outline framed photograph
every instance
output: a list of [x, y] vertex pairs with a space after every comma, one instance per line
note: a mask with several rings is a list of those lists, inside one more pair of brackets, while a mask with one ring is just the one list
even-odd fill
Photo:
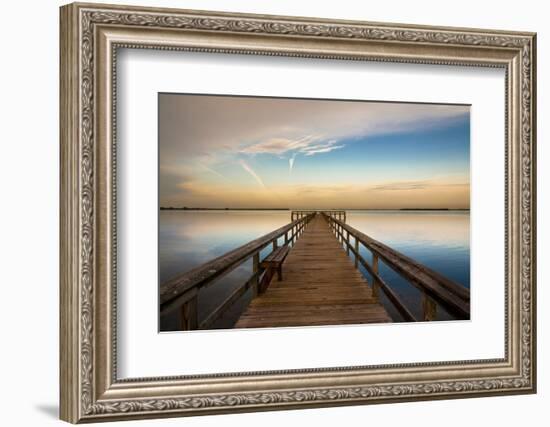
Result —
[[87, 4], [73, 4], [61, 7], [61, 352], [61, 418], [72, 423], [84, 422], [527, 393], [536, 392], [535, 121], [535, 34], [527, 33]]

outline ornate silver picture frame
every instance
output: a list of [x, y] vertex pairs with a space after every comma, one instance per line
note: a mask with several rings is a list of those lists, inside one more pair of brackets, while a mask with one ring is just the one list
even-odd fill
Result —
[[[536, 34], [530, 33], [359, 22], [90, 4], [73, 4], [61, 7], [60, 133], [61, 137], [60, 350], [61, 419], [73, 423], [298, 408], [529, 393], [536, 392], [536, 209], [535, 130]], [[501, 68], [506, 74], [502, 95], [505, 100], [505, 172], [504, 253], [492, 255], [505, 257], [504, 289], [504, 358], [418, 363], [280, 370], [166, 377], [120, 379], [117, 374], [117, 336], [116, 129], [117, 50], [125, 48], [308, 58]]]

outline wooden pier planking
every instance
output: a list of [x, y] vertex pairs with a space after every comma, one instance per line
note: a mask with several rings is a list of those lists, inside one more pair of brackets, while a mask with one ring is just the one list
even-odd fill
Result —
[[330, 229], [327, 220], [318, 213], [310, 222], [288, 255], [283, 265], [283, 281], [278, 281], [274, 278], [266, 292], [252, 300], [248, 307], [236, 323], [235, 328], [329, 325], [392, 322], [390, 316], [374, 296], [363, 275], [354, 267], [354, 263], [348, 256]]

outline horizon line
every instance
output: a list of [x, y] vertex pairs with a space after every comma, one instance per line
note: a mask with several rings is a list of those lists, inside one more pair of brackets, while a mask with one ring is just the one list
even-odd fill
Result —
[[264, 210], [284, 210], [293, 211], [291, 210], [300, 211], [298, 210], [307, 211], [320, 211], [343, 210], [347, 210], [351, 211], [356, 210], [433, 210], [449, 210], [447, 211], [465, 210], [469, 211], [471, 208], [459, 208], [437, 207], [436, 208], [422, 207], [408, 208], [410, 207], [394, 208], [328, 208], [324, 209], [316, 208], [292, 208], [286, 207], [282, 208], [270, 207], [266, 208], [256, 207], [245, 207], [241, 208], [235, 207], [184, 207], [164, 206], [160, 206], [159, 210]]

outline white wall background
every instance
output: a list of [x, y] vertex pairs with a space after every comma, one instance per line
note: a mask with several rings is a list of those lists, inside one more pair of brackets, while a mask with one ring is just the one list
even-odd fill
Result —
[[[2, 349], [0, 353], [0, 390], [2, 406], [2, 425], [57, 426], [58, 378], [58, 94], [58, 8], [62, 3], [56, 0], [6, 2], [2, 6], [1, 41], [2, 59], [0, 86], [0, 196], [0, 317]], [[248, 1], [244, 0], [180, 0], [146, 1], [132, 0], [133, 4], [143, 5], [363, 20], [533, 31], [538, 32], [538, 104], [539, 208], [538, 242], [539, 260], [538, 283], [539, 318], [538, 324], [539, 378], [539, 393], [535, 395], [289, 411], [132, 422], [123, 425], [184, 425], [192, 426], [237, 425], [241, 426], [316, 425], [396, 425], [405, 421], [410, 427], [440, 424], [448, 426], [481, 425], [547, 425], [550, 381], [547, 366], [550, 344], [547, 329], [550, 319], [546, 306], [550, 301], [546, 286], [550, 272], [545, 259], [550, 256], [549, 229], [550, 204], [545, 194], [550, 178], [550, 151], [545, 143], [549, 136], [550, 128], [541, 118], [550, 116], [550, 102], [546, 76], [550, 75], [550, 35], [544, 3], [533, 0], [484, 2], [465, 0], [459, 2], [409, 1], [362, 2], [347, 0], [326, 2], [299, 0]]]

